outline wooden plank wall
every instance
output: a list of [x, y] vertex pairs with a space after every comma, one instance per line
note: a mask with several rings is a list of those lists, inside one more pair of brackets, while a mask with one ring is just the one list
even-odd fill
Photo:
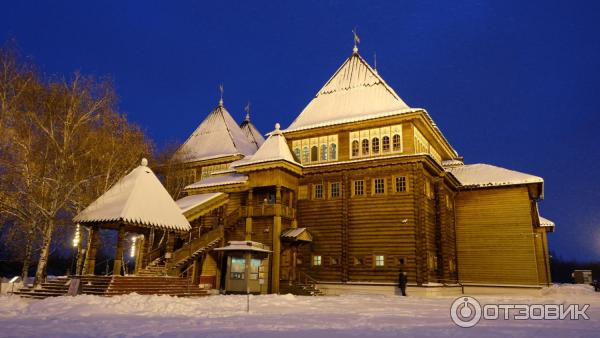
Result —
[[529, 194], [526, 187], [507, 187], [472, 190], [459, 192], [456, 199], [456, 213], [457, 221], [456, 228], [458, 268], [460, 281], [466, 283], [532, 285], [538, 285], [538, 277]]

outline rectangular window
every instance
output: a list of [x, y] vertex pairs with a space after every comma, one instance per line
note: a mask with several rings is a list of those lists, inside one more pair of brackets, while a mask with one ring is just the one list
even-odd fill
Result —
[[382, 255], [375, 255], [374, 260], [375, 266], [378, 267], [383, 267], [385, 264], [385, 257]]
[[312, 265], [315, 266], [321, 266], [322, 264], [322, 257], [319, 255], [315, 255], [313, 256]]
[[358, 181], [354, 181], [354, 195], [359, 196], [365, 195], [364, 194], [364, 181], [362, 180], [356, 180]]
[[376, 180], [375, 178], [373, 182], [374, 186], [374, 194], [385, 194], [385, 179], [381, 178], [377, 178]]
[[404, 176], [399, 176], [395, 178], [396, 188], [396, 192], [406, 192], [407, 190], [406, 177]]
[[340, 196], [340, 182], [335, 182], [330, 184], [330, 194], [331, 198], [339, 198]]
[[431, 182], [427, 177], [425, 180], [425, 193], [426, 197], [431, 198], [433, 198], [433, 195]]
[[323, 185], [321, 184], [315, 184], [314, 186], [313, 184], [314, 192], [314, 198], [317, 199], [322, 199], [323, 197]]

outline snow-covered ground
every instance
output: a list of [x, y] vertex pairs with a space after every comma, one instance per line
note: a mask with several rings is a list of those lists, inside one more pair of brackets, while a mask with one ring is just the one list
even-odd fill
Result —
[[549, 288], [540, 296], [475, 296], [481, 303], [526, 304], [591, 304], [588, 312], [589, 320], [542, 321], [538, 320], [518, 321], [512, 320], [482, 321], [473, 328], [461, 328], [452, 323], [449, 312], [454, 297], [408, 297], [368, 295], [355, 295], [324, 297], [303, 297], [288, 295], [251, 296], [250, 312], [246, 314], [246, 296], [215, 296], [193, 299], [174, 298], [166, 296], [151, 296], [131, 295], [108, 298], [93, 296], [61, 297], [42, 300], [27, 300], [14, 296], [0, 296], [0, 337], [135, 337], [139, 336], [164, 337], [368, 337], [376, 336], [437, 337], [570, 337], [600, 337], [600, 293], [594, 293], [590, 287], [565, 285]]

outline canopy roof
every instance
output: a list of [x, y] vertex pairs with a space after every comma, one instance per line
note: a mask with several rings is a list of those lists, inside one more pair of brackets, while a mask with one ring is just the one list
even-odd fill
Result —
[[83, 223], [103, 223], [108, 224], [117, 223], [179, 231], [189, 231], [191, 227], [181, 210], [152, 171], [147, 165], [147, 160], [143, 159], [142, 164], [125, 176], [74, 218], [74, 222]]
[[390, 114], [398, 114], [413, 111], [362, 57], [355, 51], [341, 66], [326, 83], [307, 106], [284, 132], [320, 127], [328, 125], [357, 121]]
[[544, 180], [540, 177], [520, 172], [482, 163], [476, 164], [460, 165], [444, 168], [456, 177], [463, 187], [481, 187], [500, 186], [517, 185], [535, 183], [543, 184]]
[[218, 186], [225, 185], [238, 184], [247, 182], [248, 176], [244, 174], [235, 173], [231, 173], [226, 175], [210, 176], [205, 178], [199, 181], [189, 185], [184, 188], [185, 190], [199, 188]]
[[555, 227], [555, 223], [552, 221], [543, 217], [539, 216], [540, 226], [543, 227], [551, 229], [549, 230], [552, 231], [553, 231]]
[[243, 159], [232, 164], [235, 168], [248, 165], [281, 160], [289, 162], [297, 165], [301, 165], [296, 162], [290, 150], [286, 140], [281, 131], [279, 123], [276, 123], [274, 131], [270, 133], [269, 137], [267, 139], [258, 150], [257, 152], [248, 159]]
[[213, 249], [216, 251], [247, 251], [256, 252], [269, 253], [271, 252], [268, 247], [261, 243], [252, 241], [230, 241], [227, 246]]
[[188, 221], [192, 221], [223, 205], [227, 203], [229, 199], [227, 194], [219, 192], [211, 193], [199, 194], [187, 196], [176, 201], [177, 204], [181, 209]]
[[254, 125], [250, 121], [250, 116], [251, 115], [247, 114], [245, 120], [241, 123], [240, 127], [243, 132], [249, 141], [256, 146], [257, 150], [264, 143], [265, 139]]
[[226, 109], [221, 101], [217, 107], [209, 114], [186, 141], [177, 151], [175, 155], [178, 159], [187, 162], [192, 162], [234, 155], [251, 155], [258, 149], [257, 145], [250, 142], [245, 134]]
[[285, 231], [281, 234], [281, 238], [284, 240], [292, 241], [305, 242], [312, 242], [312, 237], [306, 228], [292, 228]]

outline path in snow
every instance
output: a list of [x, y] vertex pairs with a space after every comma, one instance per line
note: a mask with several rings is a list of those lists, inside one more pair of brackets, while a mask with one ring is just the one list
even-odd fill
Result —
[[334, 297], [300, 297], [288, 295], [251, 296], [251, 313], [245, 313], [246, 296], [214, 296], [195, 299], [188, 299], [159, 296], [126, 295], [109, 298], [93, 296], [61, 297], [42, 300], [27, 300], [14, 296], [0, 296], [0, 337], [135, 337], [140, 336], [163, 337], [373, 337], [405, 336], [410, 337], [570, 337], [598, 337], [600, 330], [600, 294], [586, 287], [566, 285], [548, 289], [539, 297], [508, 296], [504, 297], [475, 297], [482, 303], [508, 303], [590, 304], [589, 320], [569, 321], [517, 321], [513, 320], [487, 321], [482, 320], [476, 327], [468, 329], [459, 328], [452, 323], [449, 316], [449, 309], [454, 297], [410, 297], [367, 295], [353, 295]]

